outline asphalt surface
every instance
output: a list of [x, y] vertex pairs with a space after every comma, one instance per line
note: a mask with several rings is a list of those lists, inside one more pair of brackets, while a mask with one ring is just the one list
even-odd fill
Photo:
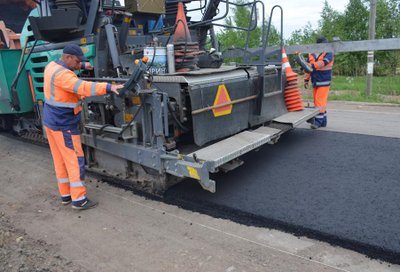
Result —
[[315, 238], [358, 251], [371, 257], [375, 257], [395, 263], [400, 263], [400, 166], [400, 148], [399, 139], [394, 138], [301, 129], [297, 129], [283, 135], [277, 144], [264, 146], [260, 151], [247, 154], [244, 158], [245, 164], [232, 172], [213, 176], [217, 183], [217, 192], [213, 194], [203, 190], [197, 182], [188, 180], [177, 185], [165, 193], [165, 200], [188, 209], [199, 210], [217, 217], [227, 218], [245, 224], [276, 228], [299, 235]]
[[[93, 271], [126, 270], [133, 266], [139, 271], [237, 271], [302, 271], [399, 271], [400, 256], [398, 245], [399, 216], [397, 199], [400, 194], [396, 179], [399, 175], [398, 164], [399, 159], [400, 115], [397, 108], [393, 113], [352, 110], [330, 110], [330, 129], [340, 131], [298, 129], [284, 135], [276, 145], [264, 147], [245, 156], [245, 165], [230, 173], [212, 177], [217, 181], [217, 194], [211, 194], [201, 189], [197, 182], [186, 181], [166, 192], [164, 200], [172, 206], [91, 179], [86, 180], [91, 199], [100, 200], [100, 207], [78, 215], [68, 207], [59, 205], [59, 197], [54, 182], [54, 175], [48, 150], [8, 138], [1, 138], [0, 214], [5, 214], [13, 226], [23, 226], [29, 238], [40, 239], [49, 244], [55, 258], [62, 256], [76, 264]], [[12, 249], [13, 265], [26, 265]], [[362, 255], [342, 247], [349, 248], [381, 260], [371, 260]], [[316, 240], [327, 241], [340, 248]]]
[[180, 271], [207, 271], [296, 272], [300, 271], [315, 272], [400, 272], [400, 266], [367, 258], [361, 254], [312, 239], [296, 236], [272, 229], [249, 226], [191, 211], [149, 199], [89, 177], [86, 181], [89, 197], [99, 203], [98, 208], [80, 212], [60, 204], [50, 153], [47, 148], [22, 142], [0, 134], [0, 264], [0, 271], [66, 271], [94, 271], [98, 272], [123, 271], [163, 272]]

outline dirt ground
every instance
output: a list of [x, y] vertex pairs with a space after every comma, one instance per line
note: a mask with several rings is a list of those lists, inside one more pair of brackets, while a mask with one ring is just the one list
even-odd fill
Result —
[[89, 271], [72, 263], [58, 254], [56, 246], [47, 244], [44, 240], [37, 240], [31, 237], [23, 230], [13, 225], [13, 223], [8, 216], [6, 216], [4, 212], [0, 212], [0, 271], [9, 272], [26, 272], [37, 271], [62, 272], [66, 271], [70, 272]]

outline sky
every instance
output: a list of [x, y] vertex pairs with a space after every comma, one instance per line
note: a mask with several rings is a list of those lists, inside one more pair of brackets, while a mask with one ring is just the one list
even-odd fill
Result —
[[[264, 0], [268, 17], [271, 10], [274, 5], [280, 5], [283, 10], [283, 27], [284, 37], [288, 38], [293, 31], [301, 28], [307, 24], [307, 22], [310, 22], [314, 29], [318, 26], [318, 21], [320, 18], [323, 7], [324, 0], [311, 0], [307, 1], [289, 0], [270, 0], [268, 1]], [[344, 11], [346, 6], [349, 2], [349, 0], [328, 0], [329, 5], [335, 10], [342, 12]], [[280, 30], [280, 17], [277, 9], [274, 13], [272, 23]]]
[[[315, 29], [318, 25], [318, 21], [320, 17], [323, 6], [324, 0], [310, 0], [306, 1], [292, 0], [262, 0], [264, 4], [266, 12], [266, 16], [270, 16], [271, 8], [276, 5], [280, 5], [283, 10], [283, 26], [284, 38], [288, 38], [294, 30], [300, 29], [308, 23], [306, 22], [310, 22]], [[343, 12], [349, 0], [328, 0], [329, 5], [336, 11]], [[279, 30], [280, 28], [280, 13], [278, 9], [275, 9], [272, 22]], [[225, 6], [222, 2], [220, 5], [220, 14], [223, 14], [225, 10]], [[196, 19], [200, 19], [201, 17], [197, 18], [197, 16], [191, 16]]]
[[[322, 0], [305, 0], [301, 1], [297, 0], [261, 0], [265, 4], [266, 16], [269, 16], [273, 6], [280, 5], [283, 10], [283, 33], [284, 38], [289, 38], [292, 32], [305, 26], [309, 21], [315, 29], [318, 25], [318, 21], [320, 17], [324, 1]], [[349, 0], [328, 0], [329, 5], [335, 10], [342, 12], [344, 11], [346, 6], [349, 2]], [[280, 13], [278, 9], [276, 9], [273, 18], [272, 23], [280, 30]], [[198, 11], [196, 15], [190, 14], [193, 19], [197, 20], [201, 18], [201, 15]], [[224, 14], [225, 7], [222, 2], [220, 5], [220, 14]], [[190, 5], [198, 7], [200, 5], [193, 2]], [[122, 4], [125, 0], [120, 0]]]

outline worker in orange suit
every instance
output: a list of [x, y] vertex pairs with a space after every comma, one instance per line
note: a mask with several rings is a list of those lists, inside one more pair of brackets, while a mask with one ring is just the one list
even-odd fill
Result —
[[113, 93], [118, 94], [118, 90], [124, 85], [114, 85], [107, 83], [100, 83], [80, 80], [74, 72], [83, 68], [90, 69], [94, 69], [85, 57], [80, 47], [74, 44], [68, 44], [63, 50], [62, 56], [60, 60], [50, 62], [46, 67], [44, 73], [44, 92], [45, 98], [43, 120], [44, 125], [52, 155], [62, 204], [66, 205], [72, 202], [72, 208], [80, 210], [88, 209], [97, 206], [97, 203], [88, 199], [86, 195], [84, 165], [84, 156], [81, 145], [80, 134], [78, 127], [79, 122], [80, 124], [81, 99], [90, 96], [99, 96], [109, 93]]
[[[313, 87], [314, 106], [319, 109], [319, 114], [309, 121], [311, 124], [311, 128], [316, 129], [327, 126], [327, 110], [326, 112], [327, 105], [328, 95], [332, 78], [332, 70], [334, 61], [334, 57], [333, 53], [329, 52], [323, 52], [318, 54], [316, 53], [309, 53], [307, 61], [310, 64], [312, 72], [305, 74], [304, 83], [304, 87], [308, 89], [309, 81], [311, 80]], [[317, 43], [327, 43], [328, 41], [325, 37], [321, 36], [317, 38]]]

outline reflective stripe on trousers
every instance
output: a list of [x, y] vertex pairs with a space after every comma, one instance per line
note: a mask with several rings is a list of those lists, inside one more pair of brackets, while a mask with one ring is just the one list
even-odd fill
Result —
[[72, 132], [70, 130], [60, 131], [55, 131], [45, 127], [46, 132], [54, 164], [60, 195], [65, 196], [71, 195], [72, 201], [77, 201], [85, 199], [86, 193], [86, 189], [84, 183], [85, 176], [84, 173], [84, 154], [81, 146], [80, 135]]

